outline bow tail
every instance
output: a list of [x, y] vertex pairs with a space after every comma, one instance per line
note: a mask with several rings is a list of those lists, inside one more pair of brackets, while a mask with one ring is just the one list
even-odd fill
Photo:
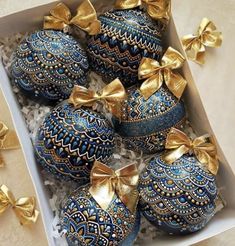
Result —
[[197, 148], [193, 150], [196, 156], [200, 163], [201, 163], [206, 166], [209, 171], [214, 175], [216, 175], [218, 171], [219, 167], [219, 163], [214, 152], [215, 151], [211, 151], [211, 155], [209, 150], [209, 152], [201, 148]]
[[181, 146], [174, 150], [170, 151], [163, 155], [163, 160], [167, 163], [169, 164], [173, 164], [174, 162], [185, 154], [189, 151], [189, 148], [185, 145], [181, 145]]
[[164, 76], [165, 80], [165, 82], [168, 88], [174, 95], [176, 97], [179, 99], [180, 99], [184, 91], [187, 84], [187, 81], [178, 73], [174, 73], [170, 71], [169, 71], [167, 76]]
[[152, 76], [143, 82], [140, 88], [140, 92], [141, 92], [145, 100], [146, 100], [152, 96], [155, 92], [159, 90], [163, 83], [163, 76], [160, 70], [158, 73]]
[[195, 39], [188, 47], [186, 50], [186, 51], [188, 58], [200, 64], [204, 64], [205, 62], [205, 48], [204, 43], [203, 45], [199, 39]]

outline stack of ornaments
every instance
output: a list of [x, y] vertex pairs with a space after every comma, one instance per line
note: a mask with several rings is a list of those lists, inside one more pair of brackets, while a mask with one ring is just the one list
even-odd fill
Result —
[[[195, 232], [203, 228], [215, 214], [218, 195], [215, 177], [218, 169], [215, 146], [207, 135], [192, 140], [185, 133], [186, 112], [182, 96], [187, 83], [177, 70], [183, 66], [185, 58], [172, 47], [165, 47], [162, 40], [170, 17], [170, 0], [143, 1], [133, 1], [117, 0], [113, 10], [97, 16], [94, 8], [88, 0], [84, 0], [78, 8], [76, 16], [72, 17], [70, 10], [61, 2], [44, 19], [44, 29], [33, 33], [26, 37], [14, 52], [11, 67], [11, 73], [13, 84], [18, 86], [25, 96], [43, 105], [49, 105], [55, 107], [44, 119], [38, 130], [34, 143], [36, 163], [59, 181], [66, 181], [65, 185], [73, 182], [76, 189], [62, 204], [61, 219], [62, 228], [66, 233], [66, 238], [69, 245], [132, 245], [139, 232], [141, 216], [145, 217], [158, 230], [171, 234], [187, 234]], [[145, 162], [142, 168], [126, 159], [126, 166], [114, 157], [123, 152], [123, 145], [125, 150], [143, 155]], [[89, 84], [89, 71], [97, 73], [107, 85], [97, 92], [93, 90], [101, 85]], [[75, 34], [77, 28], [89, 33], [85, 46], [77, 38]]]

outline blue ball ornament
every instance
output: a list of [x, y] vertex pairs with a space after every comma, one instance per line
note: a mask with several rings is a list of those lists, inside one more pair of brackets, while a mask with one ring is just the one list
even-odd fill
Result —
[[86, 53], [76, 39], [71, 36], [60, 31], [50, 30], [41, 30], [33, 33], [24, 39], [14, 53], [11, 68], [11, 73], [13, 78], [13, 82], [29, 97], [43, 103], [52, 103], [57, 101], [61, 101], [68, 98], [75, 84], [76, 85], [87, 86], [88, 61]]
[[96, 245], [107, 246], [111, 245], [130, 246], [137, 235], [140, 225], [140, 216], [139, 212], [131, 213], [127, 207], [123, 204], [119, 198], [115, 196], [109, 206], [106, 210], [102, 209], [94, 199], [89, 191], [89, 185], [86, 185], [75, 191], [68, 199], [63, 209], [63, 229], [67, 232], [66, 235], [67, 241], [69, 246], [78, 245], [83, 245], [92, 246]]
[[38, 164], [59, 179], [70, 180], [74, 180], [80, 184], [88, 183], [90, 178], [90, 172], [95, 160], [99, 160], [106, 163], [113, 153], [115, 145], [114, 136], [114, 131], [109, 121], [103, 115], [92, 110], [84, 107], [77, 109], [71, 104], [64, 102], [56, 107], [45, 119], [40, 126], [36, 137], [35, 146], [35, 153]]
[[146, 100], [141, 93], [138, 86], [133, 86], [127, 90], [128, 94], [128, 98], [122, 105], [122, 112], [121, 119], [113, 118], [114, 126], [116, 131], [122, 138], [126, 148], [138, 152], [142, 152], [146, 154], [150, 154], [155, 153], [164, 149], [166, 137], [172, 127], [181, 128], [185, 122], [186, 114], [183, 101], [177, 99], [164, 85], [148, 99]]
[[162, 153], [151, 159], [141, 174], [139, 186], [140, 198], [139, 206], [145, 218], [159, 229], [170, 234], [187, 234], [195, 232], [202, 229], [210, 220], [214, 216], [216, 209], [216, 201], [218, 193], [216, 183], [215, 176], [199, 163], [194, 155], [184, 155], [172, 164], [166, 164], [162, 155]]
[[125, 86], [130, 86], [138, 83], [138, 68], [142, 58], [147, 57], [157, 60], [162, 56], [162, 33], [161, 35], [162, 24], [158, 21], [154, 21], [149, 15], [139, 8], [124, 10], [116, 10], [109, 12], [107, 12], [99, 17], [101, 24], [101, 33], [91, 37], [88, 41], [88, 54], [90, 65], [92, 70], [102, 76], [104, 81], [111, 81], [116, 78], [119, 78]]

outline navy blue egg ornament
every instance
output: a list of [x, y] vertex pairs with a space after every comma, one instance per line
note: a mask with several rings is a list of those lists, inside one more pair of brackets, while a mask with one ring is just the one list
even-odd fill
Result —
[[53, 111], [46, 117], [39, 128], [35, 143], [35, 153], [37, 161], [41, 166], [56, 177], [67, 180], [71, 179], [76, 181], [81, 184], [89, 182], [89, 175], [94, 162], [99, 161], [106, 163], [112, 155], [115, 147], [115, 133], [110, 121], [106, 117], [104, 113], [95, 111], [91, 108], [102, 102], [105, 107], [112, 112], [118, 114], [119, 105], [126, 96], [124, 87], [120, 81], [117, 79], [104, 87], [101, 94], [81, 86], [75, 86], [71, 94], [69, 99], [55, 107]]
[[13, 56], [13, 60], [11, 66], [11, 73], [13, 78], [13, 82], [29, 97], [38, 101], [54, 102], [63, 100], [68, 98], [71, 93], [72, 89], [76, 84], [85, 86], [87, 85], [88, 61], [86, 53], [77, 40], [71, 36], [60, 31], [50, 30], [40, 30], [42, 31], [37, 31], [28, 36], [18, 47]]
[[164, 154], [159, 154], [151, 159], [140, 175], [140, 181], [139, 186], [140, 198], [139, 207], [144, 217], [151, 223], [159, 229], [170, 234], [189, 234], [200, 230], [205, 227], [215, 214], [216, 212], [216, 201], [218, 197], [218, 193], [215, 176], [206, 168], [202, 165], [194, 155], [185, 154], [169, 165], [164, 158]]
[[124, 85], [128, 87], [138, 83], [138, 76], [137, 71], [142, 58], [145, 57], [149, 57], [158, 60], [162, 55], [162, 38], [161, 23], [152, 19], [144, 10], [137, 7], [138, 8], [109, 11], [98, 17], [101, 23], [101, 32], [97, 35], [91, 36], [88, 40], [88, 56], [91, 70], [102, 76], [103, 81], [109, 81], [118, 77]]
[[115, 146], [114, 137], [114, 131], [109, 121], [105, 117], [105, 116], [89, 108], [76, 108], [71, 104], [67, 102], [63, 102], [54, 109], [44, 120], [38, 130], [38, 133], [35, 142], [35, 156], [40, 166], [59, 179], [70, 180], [74, 180], [81, 184], [88, 183], [91, 169], [95, 160], [106, 162], [112, 154]]
[[182, 128], [186, 118], [186, 114], [184, 104], [182, 100], [178, 100], [164, 85], [150, 97], [146, 100], [137, 85], [127, 89], [128, 98], [122, 103], [121, 114], [120, 120], [113, 116], [113, 120], [115, 131], [121, 136], [126, 148], [138, 152], [142, 152], [146, 154], [150, 154], [155, 153], [164, 149], [166, 137], [171, 128], [171, 127]]
[[113, 118], [114, 126], [116, 131], [122, 138], [127, 149], [129, 149], [146, 154], [150, 154], [155, 153], [164, 149], [165, 141], [168, 133], [172, 127], [181, 128], [185, 122], [186, 114], [183, 101], [180, 99], [188, 82], [176, 71], [174, 71], [182, 66], [185, 59], [179, 52], [170, 47], [169, 47], [160, 61], [144, 57], [141, 61], [138, 71], [138, 75], [141, 80], [144, 80], [140, 87], [138, 85], [132, 87], [127, 90], [128, 98], [122, 103], [121, 116], [119, 119]]
[[[68, 33], [69, 27], [75, 26], [90, 33], [98, 33], [100, 28], [100, 24], [97, 19], [94, 8], [88, 0], [86, 0], [77, 8], [77, 15], [72, 18], [70, 11], [67, 6], [62, 3], [57, 4], [50, 12], [51, 16], [44, 16], [44, 29], [34, 32], [25, 38], [14, 52], [11, 67], [11, 72], [13, 83], [19, 87], [28, 97], [41, 103], [48, 104], [53, 103], [67, 99], [75, 85], [87, 86], [87, 76], [89, 69], [87, 54], [77, 39]], [[83, 7], [90, 11], [94, 12], [93, 20], [88, 23], [83, 23], [81, 20], [87, 12], [82, 11]]]
[[[106, 186], [105, 182], [112, 182], [112, 180], [106, 180], [111, 174], [101, 167], [102, 171], [99, 176], [95, 177], [95, 179], [102, 179], [101, 185], [96, 188], [102, 190], [96, 195], [101, 196], [99, 200], [93, 194], [91, 190], [92, 184], [81, 187], [74, 192], [73, 192], [64, 205], [62, 213], [63, 214], [62, 223], [63, 228], [66, 232], [66, 238], [69, 246], [76, 245], [80, 245], [95, 246], [93, 245], [112, 246], [116, 245], [125, 246], [131, 246], [138, 233], [140, 225], [140, 213], [136, 208], [137, 204], [137, 200], [135, 199], [133, 210], [129, 208], [115, 192], [111, 196], [111, 200], [107, 200], [107, 196], [111, 191], [110, 189], [106, 190], [102, 186]], [[107, 191], [102, 199], [103, 191]], [[97, 163], [95, 163], [93, 169], [97, 167]], [[133, 197], [129, 197], [132, 201], [133, 204]], [[104, 207], [105, 203], [109, 204]], [[103, 176], [105, 173], [106, 177]]]

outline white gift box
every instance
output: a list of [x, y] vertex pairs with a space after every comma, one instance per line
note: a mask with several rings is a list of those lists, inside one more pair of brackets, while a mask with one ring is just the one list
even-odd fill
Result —
[[[220, 139], [218, 138], [217, 145], [219, 153], [219, 159], [221, 164], [217, 179], [219, 187], [222, 187], [222, 194], [227, 203], [224, 209], [217, 214], [215, 216], [207, 226], [206, 228], [197, 233], [188, 236], [178, 237], [165, 235], [156, 239], [156, 242], [151, 243], [146, 240], [145, 245], [189, 245], [216, 235], [235, 226], [235, 198], [233, 189], [235, 188], [235, 177], [231, 167], [227, 161], [219, 145]], [[2, 65], [0, 65], [0, 85], [3, 92], [9, 105], [14, 122], [24, 153], [29, 172], [32, 178], [35, 188], [48, 240], [49, 245], [57, 245], [52, 235], [52, 226], [53, 214], [49, 204], [49, 197], [46, 189], [43, 183], [34, 158], [33, 148], [24, 119], [21, 114], [18, 103], [14, 94], [8, 77]], [[202, 102], [195, 82], [192, 75], [188, 62], [186, 62], [182, 70], [184, 77], [188, 80], [188, 85], [184, 97], [187, 107], [190, 121], [194, 129], [198, 135], [208, 133], [212, 134], [216, 137], [216, 131], [213, 131], [210, 124], [203, 105], [206, 104], [206, 97]], [[52, 3], [30, 9], [0, 18], [0, 37], [9, 36], [17, 32], [23, 32], [41, 28], [43, 18], [56, 3]], [[179, 37], [174, 24], [174, 17], [170, 23], [166, 40], [167, 43], [184, 54]], [[78, 3], [76, 0], [64, 1], [71, 9], [75, 9]], [[104, 4], [106, 1], [102, 1], [96, 0], [94, 4]], [[230, 137], [230, 132], [228, 128], [224, 134]], [[111, 7], [112, 0], [107, 2]], [[220, 114], [215, 107], [215, 113]], [[210, 75], [213, 79], [213, 70]], [[220, 95], [214, 95], [217, 99]]]

